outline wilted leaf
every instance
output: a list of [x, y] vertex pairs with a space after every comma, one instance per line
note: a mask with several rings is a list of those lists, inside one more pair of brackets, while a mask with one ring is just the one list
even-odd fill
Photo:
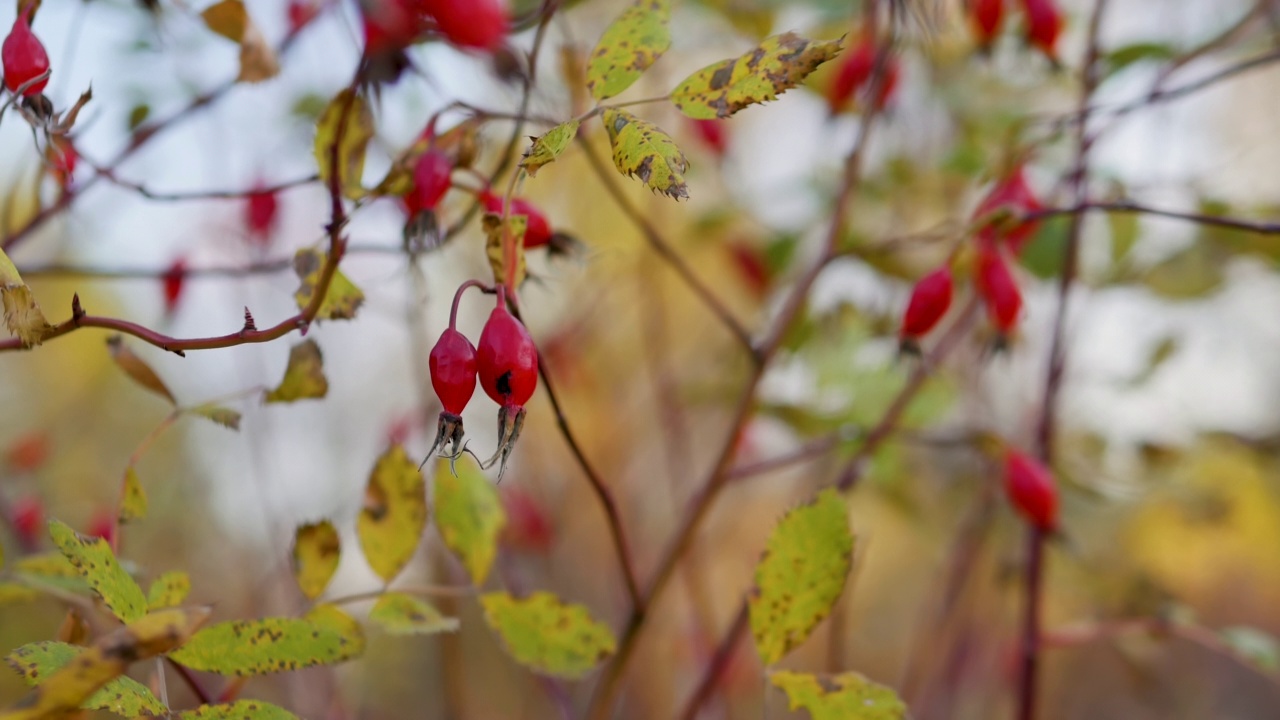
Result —
[[525, 279], [527, 270], [524, 246], [524, 237], [527, 227], [527, 215], [509, 215], [506, 219], [505, 228], [500, 214], [486, 213], [482, 218], [482, 227], [486, 235], [486, 252], [493, 274], [495, 283], [518, 287]]
[[184, 602], [191, 589], [191, 583], [189, 577], [185, 572], [177, 571], [170, 571], [159, 576], [151, 583], [148, 593], [147, 608], [151, 611], [178, 606]]
[[0, 285], [0, 301], [3, 305], [6, 328], [27, 347], [40, 345], [53, 327], [47, 322], [28, 285], [9, 285]]
[[321, 178], [327, 188], [333, 175], [334, 153], [336, 145], [340, 185], [347, 197], [355, 199], [365, 194], [361, 184], [367, 146], [374, 134], [373, 119], [365, 100], [349, 88], [341, 92], [331, 100], [318, 121], [314, 146], [314, 151]]
[[350, 659], [363, 650], [363, 642], [324, 624], [297, 618], [268, 618], [257, 620], [224, 622], [210, 626], [195, 635], [179, 650], [169, 655], [172, 659], [194, 670], [234, 676], [250, 676], [289, 671], [312, 666], [334, 664]]
[[121, 369], [132, 379], [143, 387], [164, 398], [176, 406], [176, 400], [171, 392], [150, 366], [125, 345], [121, 336], [113, 335], [107, 339], [107, 345], [112, 358]]
[[207, 403], [187, 409], [189, 413], [203, 417], [217, 424], [233, 430], [239, 430], [242, 414], [232, 409], [211, 403]]
[[114, 615], [123, 622], [129, 623], [139, 619], [146, 613], [147, 602], [139, 586], [120, 565], [106, 539], [81, 536], [64, 523], [55, 520], [50, 523], [50, 535], [62, 553]]
[[817, 624], [828, 615], [843, 589], [850, 567], [853, 542], [848, 523], [846, 504], [837, 491], [829, 489], [822, 492], [814, 502], [793, 509], [778, 524], [770, 536], [765, 553], [756, 567], [754, 588], [749, 600], [750, 622], [757, 650], [764, 664], [772, 665], [807, 638]]
[[503, 592], [485, 594], [480, 597], [488, 625], [502, 638], [504, 646], [515, 660], [541, 674], [573, 679], [582, 677], [615, 651], [616, 642], [608, 627], [592, 618], [584, 606], [573, 604], [564, 604], [553, 593], [537, 592], [524, 599], [517, 599]]
[[457, 631], [461, 625], [457, 619], [444, 616], [432, 606], [419, 598], [402, 593], [389, 592], [381, 595], [369, 614], [369, 620], [377, 624], [389, 633], [400, 635], [421, 634], [431, 634]]
[[284, 377], [279, 386], [265, 394], [264, 401], [268, 403], [291, 402], [301, 399], [322, 398], [327, 394], [328, 383], [323, 371], [323, 359], [320, 349], [314, 340], [306, 340], [291, 348], [290, 354]]
[[208, 28], [214, 32], [236, 43], [240, 43], [250, 22], [246, 9], [242, 0], [222, 0], [203, 11], [200, 15]]
[[780, 671], [770, 675], [771, 683], [786, 692], [791, 710], [805, 709], [813, 720], [901, 720], [906, 717], [907, 708], [892, 689], [873, 682], [859, 674], [850, 672], [828, 677], [821, 677], [810, 674]]
[[[126, 717], [136, 717], [141, 715], [162, 716], [168, 709], [153, 695], [147, 687], [128, 677], [119, 677], [108, 682], [79, 705], [83, 708], [105, 710]], [[87, 649], [62, 642], [37, 642], [14, 649], [5, 659], [9, 666], [33, 686], [69, 664]]]
[[534, 139], [531, 146], [522, 159], [521, 165], [532, 178], [540, 168], [555, 161], [562, 152], [566, 149], [576, 136], [580, 123], [578, 119], [572, 119], [553, 128], [541, 136]]
[[[340, 269], [335, 269], [325, 297], [315, 316], [316, 319], [354, 319], [357, 310], [363, 302], [364, 298], [363, 292], [342, 273]], [[294, 296], [299, 309], [304, 310], [310, 305], [328, 255], [312, 249], [301, 249], [294, 256], [294, 270], [302, 282]]]
[[232, 703], [212, 705], [203, 705], [195, 709], [182, 712], [175, 716], [180, 720], [296, 720], [297, 716], [281, 707], [259, 700], [240, 700]]
[[748, 105], [775, 100], [778, 95], [795, 86], [821, 64], [835, 57], [842, 50], [843, 38], [831, 41], [813, 41], [789, 32], [765, 39], [759, 47], [737, 58], [721, 61], [696, 72], [681, 83], [672, 93], [672, 101], [683, 114], [696, 119], [726, 118]]
[[587, 86], [595, 100], [604, 100], [626, 90], [670, 47], [671, 41], [668, 25], [670, 20], [670, 0], [637, 0], [608, 26], [591, 54], [587, 70]]
[[613, 160], [618, 170], [625, 175], [638, 177], [652, 190], [660, 192], [676, 199], [688, 198], [688, 189], [683, 177], [688, 168], [688, 162], [674, 141], [658, 127], [623, 110], [608, 109], [603, 112], [603, 121], [611, 143]]
[[506, 523], [505, 511], [497, 492], [472, 459], [465, 458], [456, 462], [457, 476], [451, 471], [449, 460], [438, 460], [434, 484], [435, 521], [445, 545], [456, 554], [470, 575], [474, 586], [482, 585], [496, 556], [499, 535]]
[[297, 582], [304, 595], [310, 599], [314, 599], [322, 593], [329, 583], [339, 564], [341, 551], [339, 535], [333, 525], [328, 520], [317, 523], [305, 524], [296, 529], [292, 555], [294, 574]]
[[426, 524], [427, 514], [424, 479], [416, 465], [410, 460], [401, 446], [393, 444], [377, 461], [368, 480], [362, 510], [357, 519], [357, 532], [363, 552], [370, 566], [379, 577], [388, 582], [400, 572], [414, 553]]
[[17, 583], [7, 582], [0, 582], [0, 606], [33, 601], [39, 597], [39, 593], [35, 590], [29, 587]]
[[122, 485], [122, 495], [118, 518], [119, 522], [124, 523], [145, 518], [148, 511], [148, 499], [142, 487], [135, 468], [131, 465], [126, 468]]
[[251, 22], [247, 27], [240, 42], [240, 53], [239, 57], [240, 69], [237, 82], [255, 83], [261, 82], [279, 75], [280, 68], [276, 54], [256, 25]]

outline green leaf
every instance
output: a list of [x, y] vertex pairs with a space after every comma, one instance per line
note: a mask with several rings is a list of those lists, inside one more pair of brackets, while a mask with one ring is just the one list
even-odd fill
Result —
[[563, 603], [552, 593], [537, 592], [524, 599], [517, 599], [504, 592], [484, 594], [480, 597], [487, 623], [502, 639], [509, 654], [518, 662], [541, 674], [572, 679], [582, 677], [616, 651], [616, 642], [608, 627], [591, 618], [586, 608], [580, 605]]
[[771, 683], [786, 692], [791, 710], [805, 709], [813, 720], [901, 720], [907, 716], [907, 708], [893, 690], [873, 682], [858, 673], [850, 672], [828, 677], [819, 677], [811, 674], [781, 671], [770, 674]]
[[504, 222], [499, 214], [487, 213], [482, 217], [481, 224], [486, 236], [486, 252], [494, 278], [495, 283], [517, 288], [525, 279], [527, 272], [524, 238], [527, 228], [528, 217], [524, 215], [509, 215], [505, 220], [506, 233], [503, 232]]
[[139, 103], [131, 108], [128, 116], [127, 123], [128, 130], [132, 131], [137, 129], [147, 120], [151, 113], [151, 109], [149, 105], [145, 103]]
[[27, 586], [18, 583], [8, 582], [0, 582], [0, 606], [34, 601], [39, 597], [39, 593], [35, 590]]
[[1126, 258], [1139, 237], [1139, 216], [1135, 213], [1109, 213], [1108, 218], [1111, 237], [1111, 252], [1112, 262], [1118, 264]]
[[159, 576], [151, 584], [148, 593], [148, 610], [155, 610], [177, 606], [182, 604], [190, 592], [191, 584], [189, 577], [185, 572], [177, 571], [170, 571]]
[[1207, 242], [1197, 241], [1185, 249], [1174, 254], [1149, 269], [1140, 279], [1156, 295], [1173, 300], [1192, 300], [1207, 297], [1220, 289], [1225, 280], [1222, 267], [1222, 259], [1217, 251]]
[[1224, 642], [1258, 668], [1269, 673], [1280, 673], [1280, 641], [1274, 636], [1258, 628], [1242, 626], [1224, 628], [1220, 633]]
[[186, 412], [202, 417], [229, 429], [239, 431], [242, 417], [241, 413], [231, 409], [211, 403], [207, 403], [187, 409]]
[[326, 629], [346, 639], [345, 651], [347, 658], [353, 658], [364, 654], [366, 642], [362, 627], [352, 616], [333, 604], [323, 603], [314, 606], [302, 618], [315, 625]]
[[[136, 717], [141, 715], [162, 716], [168, 709], [142, 684], [128, 677], [118, 677], [108, 683], [88, 697], [79, 707], [87, 709], [106, 710], [125, 717]], [[69, 664], [87, 649], [66, 643], [49, 641], [32, 643], [15, 649], [5, 659], [9, 666], [26, 680], [29, 686], [35, 686], [42, 680]]]
[[1171, 59], [1177, 55], [1177, 50], [1168, 44], [1141, 42], [1119, 47], [1105, 54], [1104, 59], [1108, 75], [1114, 74], [1135, 63], [1149, 60], [1164, 61]]
[[126, 623], [140, 619], [146, 613], [147, 602], [139, 586], [120, 565], [106, 539], [81, 536], [64, 523], [55, 520], [50, 523], [50, 535], [65, 557], [87, 582], [94, 592], [118, 619]]
[[427, 515], [424, 478], [417, 467], [408, 457], [401, 446], [393, 445], [377, 460], [367, 483], [363, 507], [357, 519], [357, 532], [363, 552], [372, 569], [385, 581], [390, 581], [402, 570], [414, 553], [426, 524]]
[[[342, 273], [340, 269], [335, 269], [325, 296], [315, 316], [317, 320], [334, 319], [352, 319], [364, 300], [364, 293]], [[313, 249], [301, 249], [294, 256], [294, 270], [300, 280], [300, 286], [293, 296], [300, 311], [304, 310], [309, 306], [322, 273], [328, 255]]]
[[181, 720], [297, 720], [297, 716], [283, 708], [260, 700], [240, 700], [232, 703], [212, 705], [203, 705], [195, 709], [182, 712], [175, 716]]
[[292, 347], [290, 353], [284, 377], [276, 388], [265, 393], [264, 403], [292, 402], [302, 399], [324, 398], [328, 389], [328, 383], [323, 371], [323, 357], [318, 345], [314, 340], [308, 339]]
[[126, 469], [122, 485], [122, 495], [118, 519], [121, 524], [145, 518], [148, 511], [148, 500], [137, 473], [134, 467], [130, 464]]
[[369, 613], [369, 620], [377, 624], [389, 633], [400, 635], [423, 634], [434, 634], [444, 632], [456, 632], [461, 625], [457, 619], [444, 616], [435, 608], [421, 599], [404, 593], [390, 592], [382, 594]]
[[318, 523], [305, 524], [296, 529], [292, 555], [294, 575], [299, 587], [307, 598], [314, 599], [324, 591], [338, 567], [341, 553], [340, 537], [332, 524], [326, 520]]
[[587, 86], [594, 100], [603, 100], [621, 93], [633, 84], [671, 45], [669, 26], [671, 12], [669, 0], [636, 0], [607, 27], [591, 54], [587, 69]]
[[694, 73], [672, 91], [672, 101], [679, 110], [687, 116], [697, 119], [725, 118], [750, 105], [774, 100], [780, 94], [800, 83], [818, 66], [836, 56], [843, 47], [843, 38], [824, 42], [810, 40], [789, 32], [765, 39], [760, 46], [737, 58], [720, 61]]
[[530, 177], [534, 177], [540, 168], [555, 161], [576, 137], [580, 122], [577, 118], [556, 126], [541, 136], [533, 139], [533, 143], [524, 156], [520, 164], [526, 171]]
[[267, 618], [258, 620], [222, 622], [209, 627], [197, 633], [180, 649], [171, 654], [172, 659], [194, 670], [234, 676], [253, 676], [294, 670], [313, 666], [339, 663], [354, 657], [363, 651], [363, 641], [326, 623], [296, 618]]
[[749, 599], [750, 623], [758, 653], [765, 665], [772, 665], [807, 638], [817, 624], [827, 616], [842, 592], [851, 563], [853, 540], [849, 527], [845, 500], [833, 489], [826, 489], [811, 503], [793, 509], [777, 525], [769, 538], [766, 550], [755, 570], [755, 586]]
[[363, 195], [362, 178], [367, 147], [374, 134], [373, 118], [365, 100], [350, 89], [342, 91], [329, 102], [317, 123], [314, 150], [321, 178], [327, 188], [333, 176], [333, 155], [336, 144], [340, 186], [348, 198], [357, 199]]
[[497, 554], [498, 538], [506, 522], [506, 515], [496, 489], [487, 479], [473, 460], [465, 458], [456, 462], [457, 474], [451, 473], [450, 460], [438, 460], [434, 484], [435, 521], [445, 545], [456, 554], [466, 568], [474, 584], [478, 586], [483, 584]]
[[45, 318], [29, 288], [24, 284], [16, 267], [4, 251], [0, 248], [0, 302], [3, 306], [5, 324], [9, 331], [27, 347], [39, 345], [52, 328]]
[[1065, 217], [1051, 217], [1041, 223], [1036, 233], [1023, 249], [1019, 259], [1020, 263], [1038, 278], [1047, 279], [1058, 277], [1061, 273], [1069, 234], [1070, 220]]
[[683, 176], [688, 168], [688, 162], [674, 141], [657, 126], [623, 110], [606, 109], [603, 114], [603, 121], [611, 143], [613, 160], [617, 169], [624, 175], [639, 177], [651, 190], [661, 192], [675, 199], [688, 198], [688, 189]]

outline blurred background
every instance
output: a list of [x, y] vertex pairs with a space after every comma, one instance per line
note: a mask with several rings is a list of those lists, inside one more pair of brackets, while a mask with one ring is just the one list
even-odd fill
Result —
[[[1064, 540], [1049, 547], [1042, 715], [1049, 718], [1275, 718], [1280, 710], [1280, 380], [1280, 237], [1140, 215], [1090, 213], [1085, 222], [1079, 282], [1071, 296], [1055, 471], [1062, 483]], [[378, 589], [352, 530], [371, 465], [393, 439], [423, 458], [439, 412], [425, 364], [459, 282], [490, 276], [478, 223], [411, 264], [401, 249], [405, 215], [398, 201], [363, 202], [352, 214], [344, 272], [366, 295], [356, 318], [313, 326], [330, 386], [326, 399], [264, 407], [258, 397], [283, 376], [290, 340], [176, 356], [127, 340], [187, 406], [219, 398], [244, 414], [239, 432], [189, 418], [150, 438], [171, 408], [130, 382], [110, 360], [103, 333], [88, 329], [0, 359], [0, 500], [9, 519], [0, 535], [7, 558], [53, 547], [42, 534], [25, 547], [16, 516], [33, 508], [86, 532], [113, 510], [131, 456], [152, 503], [148, 519], [122, 529], [119, 550], [145, 578], [176, 568], [192, 573], [192, 601], [215, 604], [218, 619], [294, 613], [305, 605], [288, 569], [294, 527], [329, 517], [347, 547], [331, 597]], [[1069, 206], [1075, 111], [1091, 1], [1062, 0], [1061, 70], [1024, 44], [1016, 15], [984, 57], [959, 3], [918, 3], [900, 26], [901, 78], [873, 132], [841, 259], [826, 269], [761, 387], [752, 421], [737, 440], [736, 468], [807, 449], [803, 461], [738, 478], [720, 497], [671, 589], [661, 596], [627, 676], [619, 718], [675, 717], [735, 614], [770, 529], [785, 511], [831, 481], [902, 387], [916, 360], [897, 357], [897, 326], [912, 283], [947, 257], [983, 194], [1016, 154], [1029, 150], [1028, 179], [1047, 206]], [[254, 233], [244, 198], [156, 200], [142, 194], [245, 190], [312, 177], [314, 124], [326, 101], [347, 84], [362, 52], [358, 8], [351, 2], [326, 3], [280, 56], [278, 77], [232, 88], [148, 140], [106, 179], [78, 191], [144, 128], [237, 76], [238, 51], [183, 1], [45, 0], [35, 27], [52, 60], [48, 96], [60, 110], [93, 86], [72, 136], [81, 159], [69, 184], [75, 202], [10, 250], [52, 322], [67, 318], [73, 292], [91, 314], [121, 317], [180, 338], [238, 331], [247, 306], [263, 328], [295, 313], [292, 253], [323, 241], [329, 198], [316, 181], [280, 191], [276, 225]], [[1044, 384], [1067, 221], [1045, 220], [1016, 271], [1028, 305], [1008, 351], [992, 354], [984, 318], [929, 379], [851, 497], [855, 569], [835, 614], [783, 666], [810, 671], [856, 670], [901, 691], [915, 718], [993, 718], [1012, 714], [1024, 530], [998, 491], [998, 469], [973, 442], [983, 432], [1030, 449]], [[616, 495], [641, 578], [648, 577], [719, 449], [749, 368], [741, 346], [645, 242], [576, 147], [521, 187], [584, 250], [568, 259], [533, 251], [520, 303], [584, 452]], [[1163, 209], [1274, 221], [1280, 196], [1280, 66], [1267, 60], [1194, 93], [1149, 101], [1154, 89], [1185, 87], [1252, 59], [1276, 56], [1280, 7], [1267, 0], [1112, 0], [1101, 23], [1102, 76], [1095, 119], [1089, 190], [1096, 199], [1128, 198]], [[663, 102], [631, 109], [673, 134], [689, 158], [690, 200], [676, 204], [616, 175], [627, 196], [754, 336], [764, 335], [791, 285], [814, 259], [829, 219], [841, 160], [860, 129], [860, 108], [830, 108], [835, 61], [774, 103], [748, 108], [707, 133]], [[251, 681], [244, 695], [278, 701], [304, 718], [577, 718], [595, 682], [544, 683], [506, 657], [470, 599], [438, 602], [463, 622], [459, 634], [407, 639], [372, 633], [364, 660]], [[511, 589], [550, 589], [618, 630], [630, 610], [602, 513], [539, 390], [500, 489], [510, 518], [495, 573]], [[660, 96], [693, 71], [785, 30], [825, 39], [858, 29], [865, 8], [838, 0], [692, 0], [674, 3], [673, 47], [621, 100]], [[505, 114], [519, 110], [521, 82], [503, 79], [492, 58], [431, 41], [408, 50], [416, 69], [381, 90], [364, 183], [376, 184], [435, 112], [458, 100]], [[548, 26], [529, 115], [560, 120], [583, 110], [573, 71], [624, 2], [567, 2]], [[62, 194], [23, 120], [11, 111], [0, 128], [0, 227], [9, 237]], [[702, 718], [790, 717], [747, 642], [742, 642]], [[0, 603], [0, 650], [55, 636], [66, 610], [55, 599]], [[402, 583], [463, 584], [466, 576], [429, 528]], [[285, 2], [248, 0], [248, 12], [273, 47], [290, 31]], [[464, 416], [473, 448], [496, 443], [492, 404], [478, 394]], [[513, 124], [494, 120], [480, 129], [478, 169], [494, 168]], [[191, 275], [167, 297], [163, 275], [179, 258], [190, 270], [274, 265], [274, 270]], [[490, 305], [474, 296], [463, 303], [459, 329], [476, 339]], [[445, 224], [459, 220], [470, 198], [455, 190], [439, 212]], [[0, 702], [21, 696], [22, 680], [0, 674]], [[601, 158], [608, 140], [594, 122], [585, 131]], [[521, 52], [534, 41], [527, 30], [508, 39]], [[539, 3], [524, 0], [511, 13], [526, 17]]]

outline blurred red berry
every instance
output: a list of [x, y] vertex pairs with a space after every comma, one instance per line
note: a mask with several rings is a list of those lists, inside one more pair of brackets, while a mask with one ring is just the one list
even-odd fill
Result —
[[104, 539], [114, 548], [116, 544], [116, 536], [117, 526], [115, 513], [108, 509], [102, 509], [94, 514], [88, 525], [86, 535], [90, 537], [96, 537]]
[[78, 154], [71, 140], [64, 135], [54, 135], [46, 148], [46, 157], [50, 174], [61, 188], [66, 188], [71, 184], [78, 161]]
[[453, 163], [447, 154], [437, 149], [432, 149], [421, 155], [415, 163], [413, 173], [413, 185], [407, 194], [403, 196], [402, 201], [410, 217], [414, 216], [422, 212], [434, 210], [450, 188]]
[[[844, 52], [839, 64], [834, 81], [828, 88], [827, 99], [830, 110], [833, 114], [843, 111], [853, 99], [855, 94], [872, 86], [879, 48], [871, 38], [865, 37], [855, 45]], [[885, 107], [893, 98], [899, 81], [900, 67], [898, 59], [890, 53], [884, 60], [884, 76], [880, 82], [879, 89], [873, 104], [878, 109]]]
[[761, 297], [767, 292], [772, 275], [763, 252], [759, 247], [754, 244], [744, 241], [730, 241], [726, 246], [735, 267], [743, 280], [755, 296]]
[[517, 485], [502, 485], [501, 498], [507, 517], [507, 524], [504, 529], [502, 537], [503, 543], [516, 550], [537, 554], [546, 553], [552, 546], [555, 536], [554, 528], [545, 507], [529, 493]]
[[1039, 229], [1041, 223], [1037, 220], [1023, 220], [1007, 217], [999, 217], [1001, 213], [1023, 215], [1042, 210], [1043, 206], [1026, 179], [1024, 168], [1020, 164], [1013, 172], [996, 184], [980, 203], [975, 211], [975, 219], [988, 218], [978, 230], [980, 237], [987, 240], [1004, 239], [1015, 255], [1019, 254]]
[[[524, 243], [525, 249], [532, 249], [545, 245], [552, 239], [553, 231], [545, 215], [531, 202], [523, 198], [512, 197], [509, 204], [509, 214], [513, 216], [520, 215], [526, 216], [527, 222]], [[495, 194], [487, 189], [481, 192], [480, 198], [487, 213], [501, 214], [503, 210], [503, 197]]]
[[245, 219], [245, 224], [249, 239], [256, 245], [263, 247], [269, 246], [278, 225], [278, 198], [276, 192], [263, 189], [263, 185], [257, 182], [253, 191], [248, 194], [244, 205]]
[[296, 33], [309, 23], [318, 15], [319, 7], [310, 0], [290, 0], [287, 9], [288, 26], [290, 33]]
[[1056, 531], [1058, 524], [1058, 491], [1056, 482], [1050, 470], [1037, 460], [1016, 450], [1006, 448], [1004, 463], [1004, 485], [1009, 500], [1022, 517], [1035, 527], [1046, 532]]
[[[20, 14], [16, 19], [9, 34], [0, 46], [0, 60], [3, 64], [4, 81], [7, 88], [12, 92], [16, 92], [21, 85], [45, 73], [50, 67], [48, 55], [42, 43], [31, 30], [28, 21], [29, 9]], [[39, 94], [47, 85], [48, 77], [29, 86], [23, 93], [24, 97]]]
[[1022, 306], [1022, 296], [1016, 281], [1006, 261], [994, 243], [979, 239], [977, 247], [977, 271], [976, 284], [978, 292], [985, 304], [992, 322], [1002, 335], [1010, 334], [1017, 322]]
[[953, 279], [950, 265], [944, 265], [924, 277], [914, 286], [903, 317], [900, 335], [905, 348], [934, 328], [950, 308], [953, 294]]
[[1056, 63], [1057, 59], [1056, 45], [1064, 24], [1064, 19], [1054, 0], [1022, 0], [1026, 23], [1025, 29], [1027, 42], [1041, 51], [1051, 60]]
[[985, 51], [989, 51], [999, 34], [1004, 18], [1004, 0], [969, 0], [968, 8], [971, 21], [980, 47]]
[[438, 31], [451, 43], [457, 46], [492, 51], [500, 47], [508, 29], [507, 7], [504, 0], [421, 0], [421, 8], [435, 20]]
[[48, 435], [43, 432], [33, 432], [22, 436], [10, 444], [6, 452], [6, 461], [8, 466], [12, 471], [22, 473], [35, 471], [46, 462], [49, 456], [50, 446]]
[[176, 309], [184, 290], [187, 271], [186, 259], [178, 258], [170, 266], [162, 278], [165, 307], [168, 314], [172, 314]]
[[396, 52], [411, 44], [426, 28], [426, 24], [413, 4], [412, 0], [362, 0], [360, 4], [362, 15], [366, 56], [377, 56]]
[[10, 522], [19, 543], [25, 550], [29, 551], [37, 547], [45, 526], [45, 516], [42, 502], [36, 496], [25, 496], [14, 502], [10, 508]]
[[722, 157], [726, 154], [729, 144], [729, 138], [725, 120], [715, 119], [698, 119], [689, 121], [696, 136], [701, 142], [718, 157]]

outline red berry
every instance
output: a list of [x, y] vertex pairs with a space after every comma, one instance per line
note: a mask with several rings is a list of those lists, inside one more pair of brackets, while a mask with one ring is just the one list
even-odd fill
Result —
[[980, 47], [988, 51], [999, 34], [1004, 18], [1004, 0], [970, 0], [969, 7], [969, 13]]
[[363, 0], [361, 4], [366, 56], [382, 55], [400, 50], [412, 43], [426, 28], [420, 14], [412, 5], [412, 0]]
[[693, 131], [703, 144], [718, 157], [723, 157], [728, 149], [729, 139], [724, 120], [710, 119], [698, 119], [690, 121]]
[[[523, 198], [512, 197], [509, 204], [508, 214], [512, 216], [524, 215], [527, 219], [527, 224], [524, 239], [524, 246], [527, 250], [546, 245], [552, 238], [553, 232], [549, 223], [545, 216], [534, 204]], [[487, 213], [501, 214], [503, 210], [503, 197], [495, 194], [488, 190], [483, 190], [480, 197]]]
[[1033, 526], [1047, 532], [1056, 531], [1058, 524], [1058, 488], [1052, 473], [1040, 462], [1017, 450], [1006, 449], [1004, 461], [1004, 483], [1006, 492], [1014, 508]]
[[114, 548], [116, 544], [116, 536], [117, 526], [115, 514], [109, 510], [103, 510], [97, 511], [88, 524], [86, 535], [90, 537], [96, 537], [104, 539]]
[[1009, 334], [1016, 324], [1022, 305], [1022, 297], [1016, 281], [1000, 251], [993, 243], [979, 239], [977, 247], [977, 270], [976, 285], [979, 293], [986, 305], [990, 318], [997, 329], [1003, 334]]
[[318, 15], [319, 9], [314, 3], [308, 0], [290, 0], [287, 10], [288, 25], [290, 33], [296, 33], [309, 23]]
[[543, 504], [519, 486], [509, 484], [504, 486], [501, 492], [501, 498], [508, 520], [503, 532], [502, 539], [505, 544], [516, 549], [539, 554], [547, 552], [553, 543], [555, 534], [553, 525]]
[[1047, 57], [1056, 62], [1056, 45], [1064, 23], [1063, 16], [1053, 0], [1022, 0], [1026, 21], [1026, 36], [1027, 42], [1042, 51]]
[[468, 339], [455, 329], [449, 328], [444, 331], [431, 351], [429, 358], [429, 365], [432, 385], [446, 412], [456, 415], [460, 415], [474, 393], [477, 375], [477, 360], [476, 349]]
[[63, 135], [54, 135], [46, 148], [46, 156], [50, 174], [60, 186], [65, 189], [71, 184], [78, 161], [78, 154], [70, 139]]
[[187, 271], [186, 261], [182, 258], [177, 258], [163, 275], [163, 290], [166, 312], [172, 314], [175, 310], [184, 290]]
[[[858, 44], [846, 51], [835, 78], [828, 90], [827, 98], [830, 110], [834, 114], [844, 109], [852, 99], [855, 93], [871, 85], [877, 62], [878, 48], [870, 38], [864, 38]], [[884, 74], [874, 104], [877, 109], [883, 108], [893, 97], [899, 80], [900, 68], [896, 57], [890, 55], [885, 58]]]
[[998, 182], [984, 198], [975, 211], [975, 219], [989, 218], [979, 230], [980, 237], [989, 240], [1005, 239], [1013, 253], [1020, 254], [1025, 245], [1039, 229], [1040, 222], [1036, 220], [1024, 221], [1006, 217], [998, 217], [1002, 213], [1021, 215], [1042, 210], [1043, 206], [1026, 180], [1024, 168], [1020, 165], [1009, 176]]
[[945, 265], [924, 276], [914, 287], [903, 317], [900, 335], [904, 341], [913, 340], [922, 336], [934, 328], [946, 313], [951, 305], [953, 292], [953, 279], [950, 265]]
[[521, 407], [530, 399], [537, 385], [538, 361], [536, 348], [531, 337], [524, 326], [509, 313], [502, 298], [492, 312], [482, 331], [477, 350], [479, 380], [487, 395], [503, 407]]
[[11, 470], [19, 473], [35, 471], [47, 461], [49, 454], [49, 439], [46, 433], [34, 432], [23, 436], [14, 441], [8, 448], [6, 454], [6, 462]]
[[247, 196], [245, 207], [245, 223], [249, 238], [257, 245], [265, 247], [269, 245], [278, 224], [278, 200], [276, 192], [263, 190], [260, 182]]
[[744, 241], [732, 241], [726, 246], [731, 255], [733, 262], [746, 284], [756, 296], [763, 297], [768, 289], [772, 275], [766, 259], [761, 249], [754, 244]]
[[438, 31], [451, 43], [458, 46], [493, 51], [501, 45], [508, 28], [507, 10], [505, 0], [421, 0], [421, 7], [429, 15], [435, 19]]
[[40, 500], [34, 496], [27, 496], [17, 500], [10, 508], [10, 522], [19, 542], [24, 548], [29, 550], [35, 548], [38, 544], [38, 539], [45, 525], [44, 516], [44, 509]]
[[402, 199], [403, 204], [411, 217], [423, 212], [434, 210], [450, 188], [453, 163], [447, 154], [437, 149], [432, 149], [421, 155], [415, 164], [413, 172], [413, 185], [410, 190]]
[[[0, 46], [0, 59], [3, 63], [5, 85], [12, 92], [17, 92], [18, 87], [49, 70], [49, 58], [43, 45], [31, 30], [27, 18], [29, 10], [19, 15], [15, 21], [10, 33]], [[27, 88], [23, 94], [27, 96], [39, 94], [47, 86], [48, 77]]]

